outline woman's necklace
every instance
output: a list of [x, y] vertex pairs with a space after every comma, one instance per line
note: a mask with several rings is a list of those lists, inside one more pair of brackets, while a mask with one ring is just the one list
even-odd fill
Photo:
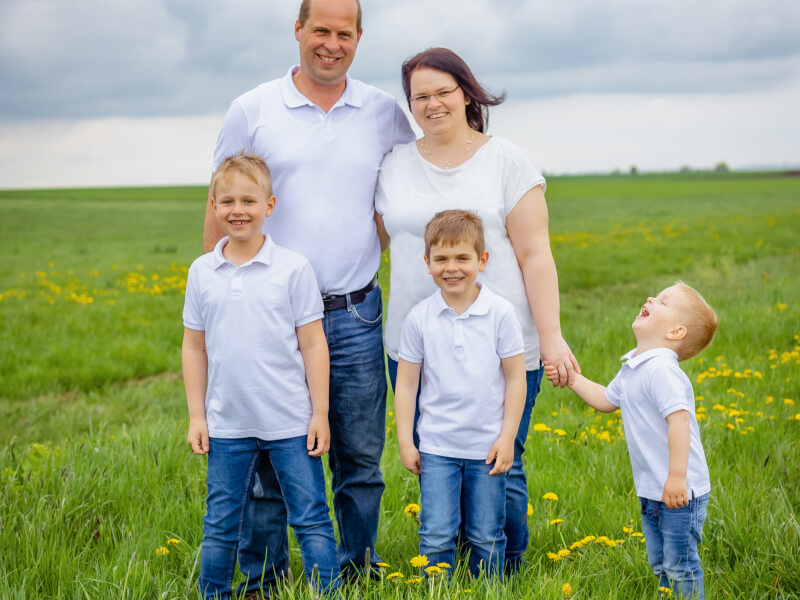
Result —
[[[426, 159], [438, 166], [444, 169], [451, 169], [451, 164], [450, 160], [438, 160], [433, 158], [432, 154], [432, 150], [427, 149], [425, 142], [425, 137], [420, 138], [420, 150]], [[473, 146], [472, 146], [475, 136], [474, 131], [465, 144], [465, 148], [462, 154], [463, 160], [458, 161], [457, 166], [469, 159], [473, 153]], [[455, 156], [454, 161], [458, 160], [459, 156]]]

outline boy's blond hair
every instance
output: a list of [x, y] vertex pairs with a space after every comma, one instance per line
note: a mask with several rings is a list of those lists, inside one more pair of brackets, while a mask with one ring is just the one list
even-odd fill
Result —
[[482, 222], [478, 215], [469, 211], [457, 209], [438, 212], [426, 226], [424, 235], [425, 245], [425, 255], [430, 257], [430, 250], [432, 246], [437, 245], [454, 246], [462, 242], [467, 242], [474, 247], [478, 257], [482, 256], [485, 250], [485, 243]]
[[216, 198], [216, 189], [218, 181], [227, 179], [230, 174], [235, 173], [241, 174], [250, 179], [265, 191], [267, 198], [272, 197], [272, 189], [271, 176], [265, 161], [261, 156], [250, 153], [241, 152], [240, 154], [230, 156], [223, 160], [215, 172], [212, 178], [212, 196]]
[[679, 361], [685, 360], [694, 357], [707, 347], [712, 341], [719, 325], [719, 318], [714, 310], [696, 289], [679, 280], [673, 284], [683, 291], [688, 308], [683, 324], [688, 331], [677, 350]]

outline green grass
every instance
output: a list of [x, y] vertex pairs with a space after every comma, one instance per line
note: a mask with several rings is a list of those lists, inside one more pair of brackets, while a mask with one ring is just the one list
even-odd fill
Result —
[[[196, 580], [204, 500], [204, 459], [193, 456], [184, 440], [187, 421], [179, 372], [184, 269], [199, 252], [205, 188], [188, 188], [0, 192], [0, 532], [0, 598], [182, 598], [191, 596]], [[712, 497], [701, 550], [709, 598], [800, 598], [800, 466], [800, 293], [800, 180], [777, 174], [726, 175], [552, 178], [548, 185], [552, 244], [559, 268], [563, 330], [588, 377], [607, 382], [634, 341], [629, 325], [644, 298], [680, 278], [700, 289], [721, 315], [720, 331], [711, 349], [682, 365], [695, 383], [702, 435], [712, 477]], [[451, 597], [502, 598], [562, 598], [561, 585], [571, 583], [574, 598], [656, 598], [655, 580], [648, 568], [643, 545], [624, 528], [640, 531], [637, 501], [618, 415], [596, 415], [568, 392], [545, 387], [537, 400], [526, 457], [532, 508], [528, 570], [502, 584], [458, 575], [447, 585], [362, 582], [344, 589], [347, 598]], [[392, 415], [387, 418], [387, 448], [383, 458], [386, 487], [378, 550], [392, 568], [413, 575], [408, 559], [417, 553], [416, 523], [402, 514], [405, 504], [418, 501], [416, 480], [399, 465]], [[590, 535], [625, 541], [611, 545], [594, 540], [558, 562], [547, 557]], [[307, 597], [303, 584], [283, 588], [282, 598]], [[292, 567], [300, 575], [299, 550], [292, 544]], [[559, 501], [542, 500], [544, 492], [556, 492]]]

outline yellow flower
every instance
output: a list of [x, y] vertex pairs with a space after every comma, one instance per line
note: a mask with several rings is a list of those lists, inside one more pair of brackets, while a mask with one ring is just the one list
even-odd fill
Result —
[[426, 573], [430, 576], [432, 576], [439, 575], [443, 573], [443, 570], [439, 567], [435, 565], [432, 565], [424, 569]]
[[565, 431], [561, 429], [556, 429], [552, 431], [557, 435], [562, 436], [566, 436], [566, 431]]
[[156, 549], [156, 554], [159, 556], [163, 556], [169, 553], [169, 549], [163, 546], [160, 546], [160, 547]]
[[572, 589], [570, 584], [568, 583], [564, 583], [562, 587], [562, 593], [565, 599], [571, 597], [572, 593]]
[[570, 555], [571, 553], [572, 552], [568, 549], [564, 548], [560, 550], [557, 552], [558, 556], [562, 558]]
[[386, 568], [390, 566], [390, 565], [384, 562], [379, 562], [374, 564], [379, 567], [384, 568]]
[[549, 523], [551, 525], [558, 525], [562, 523], [563, 523], [563, 519], [558, 518], [556, 519], [550, 520]]
[[790, 398], [785, 398], [784, 400], [784, 404], [787, 405], [794, 405], [794, 401]]
[[623, 526], [623, 532], [629, 534], [634, 530], [630, 527], [625, 526], [624, 528]]
[[414, 503], [410, 503], [404, 508], [403, 512], [405, 516], [411, 516], [415, 515], [419, 513], [421, 509], [419, 504]]
[[555, 501], [559, 500], [556, 494], [552, 492], [547, 492], [549, 493], [545, 493], [542, 497], [542, 499]]
[[387, 580], [399, 579], [404, 577], [402, 573], [398, 572], [389, 573], [386, 577]]
[[418, 555], [410, 559], [410, 562], [413, 567], [424, 567], [428, 565], [428, 560], [427, 556], [423, 555]]
[[177, 545], [181, 542], [177, 539], [175, 538], [171, 538], [166, 542], [170, 545]]
[[631, 532], [631, 537], [639, 537], [643, 538], [644, 537], [643, 533], [639, 532], [633, 532], [632, 534]]
[[416, 584], [421, 582], [423, 580], [419, 577], [414, 577], [406, 580], [405, 584]]
[[669, 598], [673, 597], [673, 593], [671, 589], [670, 588], [662, 586], [658, 588], [659, 592], [665, 597]]
[[527, 514], [528, 516], [532, 516], [533, 514], [533, 509], [532, 504], [528, 503]]
[[451, 565], [449, 563], [443, 562], [438, 562], [436, 566], [443, 569], [447, 569], [451, 568]]
[[561, 558], [558, 554], [550, 552], [547, 552], [547, 557], [555, 562], [559, 561]]
[[550, 427], [542, 423], [538, 423], [534, 425], [533, 430], [537, 432], [548, 432], [552, 431]]

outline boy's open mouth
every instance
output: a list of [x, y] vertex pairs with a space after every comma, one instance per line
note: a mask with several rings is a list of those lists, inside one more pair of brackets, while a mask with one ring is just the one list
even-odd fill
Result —
[[643, 305], [642, 309], [640, 313], [640, 316], [645, 317], [649, 316], [649, 312], [646, 305]]

